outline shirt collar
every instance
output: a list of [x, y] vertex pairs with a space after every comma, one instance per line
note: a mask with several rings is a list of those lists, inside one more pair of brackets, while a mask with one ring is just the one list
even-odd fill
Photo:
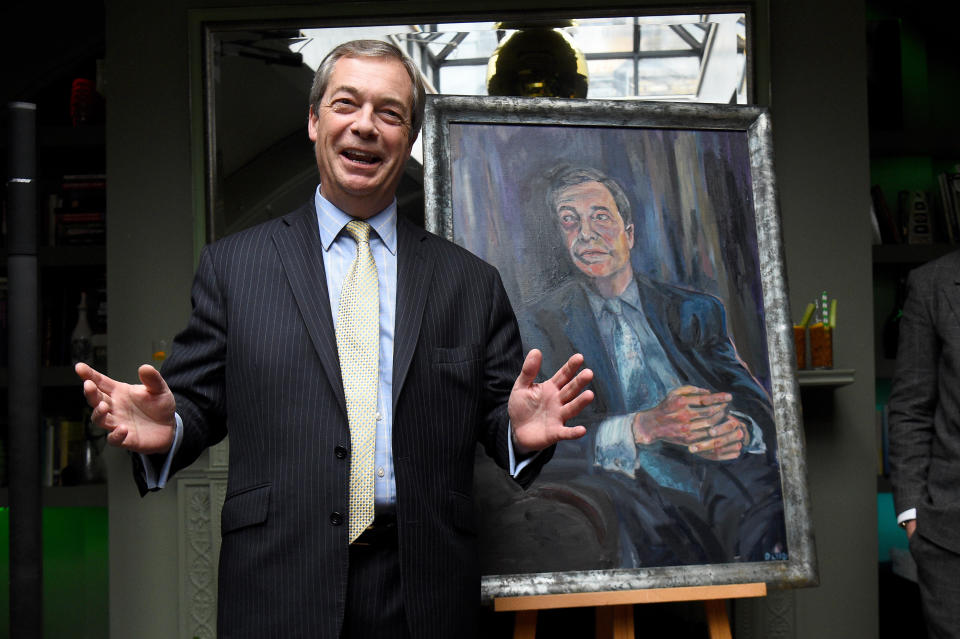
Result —
[[[354, 218], [334, 205], [321, 195], [319, 184], [315, 194], [315, 204], [321, 241], [325, 251], [327, 251], [348, 222]], [[371, 226], [390, 253], [396, 255], [397, 247], [397, 204], [395, 199], [386, 208], [366, 220]]]
[[[642, 313], [642, 304], [640, 299], [639, 288], [635, 279], [631, 278], [630, 282], [622, 294], [617, 298], [621, 304], [625, 304]], [[606, 298], [600, 295], [587, 282], [582, 282], [582, 287], [585, 292], [592, 311], [595, 317], [600, 317], [603, 311]]]

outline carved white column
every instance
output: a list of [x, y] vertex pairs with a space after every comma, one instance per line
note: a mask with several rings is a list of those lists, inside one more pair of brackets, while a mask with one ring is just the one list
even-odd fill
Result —
[[179, 639], [216, 639], [217, 570], [221, 537], [220, 528], [220, 515], [227, 487], [228, 441], [224, 440], [191, 466], [176, 475], [179, 527]]
[[795, 598], [793, 590], [770, 590], [767, 597], [736, 599], [734, 607], [734, 636], [738, 639], [796, 639]]

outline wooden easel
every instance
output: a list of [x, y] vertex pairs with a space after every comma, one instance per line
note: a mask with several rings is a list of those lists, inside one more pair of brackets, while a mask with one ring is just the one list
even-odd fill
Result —
[[515, 611], [514, 639], [534, 639], [536, 634], [537, 610], [577, 607], [596, 607], [596, 639], [634, 639], [633, 604], [687, 601], [703, 601], [705, 606], [710, 639], [732, 639], [726, 604], [727, 599], [767, 596], [766, 583], [750, 583], [729, 585], [682, 587], [639, 590], [615, 591], [496, 598], [493, 605], [496, 611]]

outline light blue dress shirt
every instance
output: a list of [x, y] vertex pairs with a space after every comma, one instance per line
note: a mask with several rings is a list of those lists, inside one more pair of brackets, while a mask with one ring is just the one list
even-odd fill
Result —
[[[380, 301], [379, 308], [379, 378], [375, 465], [375, 504], [380, 507], [392, 505], [396, 500], [396, 490], [392, 458], [392, 393], [394, 338], [396, 307], [397, 275], [397, 208], [395, 199], [387, 208], [367, 220], [373, 230], [370, 236], [370, 248], [377, 266]], [[356, 255], [356, 241], [343, 229], [353, 218], [329, 202], [321, 194], [318, 186], [315, 199], [331, 311], [335, 329], [337, 320], [342, 285]]]

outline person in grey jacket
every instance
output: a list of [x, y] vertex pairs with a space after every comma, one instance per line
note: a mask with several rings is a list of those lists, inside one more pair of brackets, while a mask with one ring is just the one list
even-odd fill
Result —
[[906, 530], [912, 555], [916, 561], [924, 614], [930, 636], [935, 638], [960, 637], [960, 530], [960, 251], [956, 251], [910, 272], [908, 279], [908, 292], [901, 319], [896, 369], [889, 405], [889, 452], [895, 505], [899, 524]]

